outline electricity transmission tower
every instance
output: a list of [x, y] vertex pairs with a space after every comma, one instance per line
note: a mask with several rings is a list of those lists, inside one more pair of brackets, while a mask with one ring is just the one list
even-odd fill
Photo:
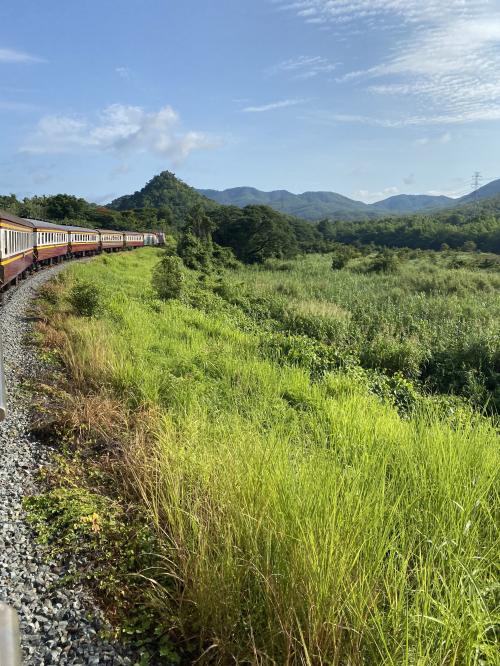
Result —
[[473, 196], [474, 202], [474, 212], [476, 216], [479, 211], [479, 206], [478, 191], [481, 185], [482, 181], [482, 176], [479, 171], [475, 171], [473, 175], [472, 182], [472, 187], [474, 198]]

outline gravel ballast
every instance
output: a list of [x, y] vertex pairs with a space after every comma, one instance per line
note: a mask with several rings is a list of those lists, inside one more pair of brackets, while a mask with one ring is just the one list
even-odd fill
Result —
[[64, 665], [122, 664], [131, 665], [135, 661], [123, 646], [108, 641], [101, 637], [107, 627], [105, 619], [80, 584], [66, 581], [67, 567], [61, 562], [50, 558], [47, 552], [37, 541], [27, 522], [22, 506], [23, 496], [37, 493], [36, 476], [40, 467], [48, 463], [52, 452], [47, 445], [33, 440], [30, 434], [30, 396], [23, 384], [27, 380], [41, 375], [43, 368], [35, 350], [25, 342], [32, 325], [27, 314], [37, 289], [64, 267], [57, 266], [39, 273], [24, 281], [9, 294], [0, 310], [0, 329], [3, 341], [8, 409], [7, 421], [0, 423], [0, 600], [14, 607], [18, 612], [21, 624], [23, 663], [29, 665], [59, 664]]

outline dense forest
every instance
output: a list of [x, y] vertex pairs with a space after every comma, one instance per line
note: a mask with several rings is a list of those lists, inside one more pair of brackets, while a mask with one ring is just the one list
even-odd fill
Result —
[[486, 252], [500, 253], [500, 196], [465, 204], [460, 207], [431, 213], [357, 221], [325, 219], [315, 223], [277, 211], [267, 205], [251, 204], [243, 208], [218, 204], [208, 199], [169, 172], [164, 172], [150, 180], [142, 190], [115, 200], [108, 206], [99, 206], [67, 194], [28, 198], [20, 201], [13, 195], [0, 197], [0, 208], [22, 216], [100, 228], [142, 230], [162, 230], [177, 237], [187, 233], [201, 241], [209, 235], [217, 245], [231, 249], [238, 259], [246, 263], [259, 263], [268, 258], [291, 258], [300, 253], [324, 253], [333, 251], [338, 243], [361, 246], [421, 249], [476, 249]]

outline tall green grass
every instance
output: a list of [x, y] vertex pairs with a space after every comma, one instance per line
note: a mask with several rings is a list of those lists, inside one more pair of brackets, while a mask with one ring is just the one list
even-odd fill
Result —
[[[309, 255], [292, 262], [270, 262], [264, 267], [243, 267], [226, 278], [229, 300], [258, 302], [264, 300], [284, 330], [316, 337], [337, 349], [340, 356], [353, 357], [366, 368], [375, 368], [390, 374], [400, 372], [408, 378], [420, 382], [425, 390], [443, 394], [455, 394], [470, 400], [477, 409], [498, 413], [500, 409], [500, 276], [498, 272], [478, 269], [469, 255], [430, 253], [415, 253], [416, 258], [403, 260], [397, 273], [390, 274], [362, 273], [363, 258], [351, 261], [346, 269], [332, 272], [330, 256]], [[451, 268], [455, 263], [464, 264], [462, 268]]]
[[[122, 452], [130, 490], [162, 540], [158, 572], [146, 575], [162, 582], [151, 586], [151, 604], [160, 609], [167, 625], [187, 640], [196, 640], [205, 659], [223, 663], [372, 665], [465, 665], [500, 664], [498, 648], [499, 596], [498, 567], [499, 454], [497, 434], [490, 421], [463, 407], [445, 419], [428, 408], [404, 419], [348, 375], [331, 373], [312, 383], [306, 369], [278, 365], [260, 355], [260, 331], [245, 321], [245, 316], [213, 295], [201, 310], [179, 301], [158, 302], [150, 286], [152, 270], [159, 257], [153, 249], [72, 266], [68, 280], [92, 281], [100, 289], [101, 307], [97, 318], [75, 317], [61, 301], [54, 322], [62, 337], [60, 353], [78, 386], [118, 397], [128, 409], [151, 407], [151, 441], [131, 444]], [[248, 272], [257, 281], [267, 280], [265, 274]]]

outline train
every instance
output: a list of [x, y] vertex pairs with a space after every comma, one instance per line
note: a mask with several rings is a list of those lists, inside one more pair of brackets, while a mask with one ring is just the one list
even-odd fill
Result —
[[132, 250], [138, 247], [163, 245], [165, 238], [163, 232], [145, 232], [98, 229], [60, 225], [41, 220], [19, 217], [13, 214], [0, 210], [0, 294], [17, 281], [43, 266], [61, 262], [68, 259], [126, 250]]

